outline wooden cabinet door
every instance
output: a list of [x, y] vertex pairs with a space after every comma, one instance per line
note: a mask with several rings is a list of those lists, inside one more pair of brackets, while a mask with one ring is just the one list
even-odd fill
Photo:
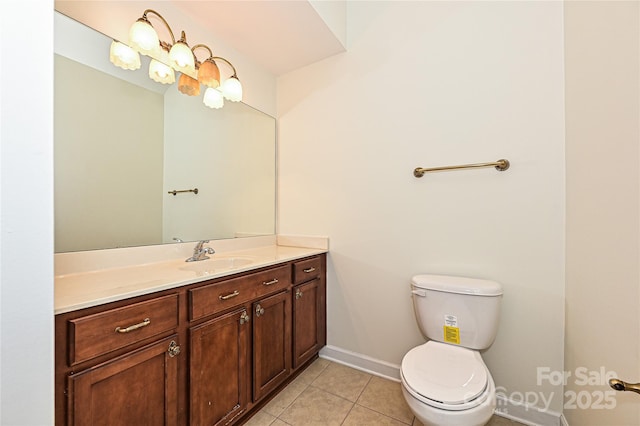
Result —
[[69, 376], [69, 415], [68, 424], [77, 426], [84, 425], [128, 425], [132, 426], [173, 425], [177, 424], [178, 366], [175, 349], [170, 351], [171, 343], [177, 341], [177, 337], [173, 336], [73, 375]]
[[320, 306], [319, 299], [319, 288], [320, 279], [317, 278], [309, 282], [293, 287], [293, 367], [296, 368], [315, 355], [321, 347], [321, 331], [319, 321], [319, 310]]
[[226, 425], [245, 412], [249, 399], [250, 380], [249, 359], [250, 317], [243, 308], [211, 320], [190, 329], [190, 424], [201, 426]]
[[253, 314], [254, 318], [253, 327], [253, 398], [255, 402], [274, 389], [288, 377], [291, 369], [291, 317], [290, 290], [263, 299], [253, 304]]

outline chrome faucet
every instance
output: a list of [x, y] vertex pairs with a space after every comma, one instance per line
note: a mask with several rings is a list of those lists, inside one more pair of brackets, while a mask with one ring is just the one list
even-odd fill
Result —
[[188, 262], [201, 261], [211, 258], [206, 254], [214, 254], [215, 250], [210, 247], [203, 247], [204, 244], [209, 242], [209, 240], [202, 240], [197, 243], [192, 256], [184, 261]]

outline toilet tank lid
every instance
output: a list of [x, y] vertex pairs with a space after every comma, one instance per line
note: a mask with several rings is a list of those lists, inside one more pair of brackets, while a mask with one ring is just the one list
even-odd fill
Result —
[[502, 286], [495, 281], [464, 277], [426, 274], [417, 275], [412, 278], [412, 285], [419, 288], [444, 292], [462, 294], [486, 296], [499, 296], [503, 294]]

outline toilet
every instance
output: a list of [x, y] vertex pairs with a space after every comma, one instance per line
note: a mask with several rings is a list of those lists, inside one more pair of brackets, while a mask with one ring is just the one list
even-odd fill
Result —
[[483, 426], [489, 421], [496, 407], [496, 391], [493, 379], [481, 356], [480, 351], [488, 348], [493, 342], [497, 333], [502, 295], [502, 285], [493, 281], [470, 278], [439, 275], [417, 275], [412, 278], [412, 296], [415, 313], [420, 329], [429, 340], [425, 343], [410, 350], [403, 358], [400, 371], [402, 392], [413, 414], [426, 426]]

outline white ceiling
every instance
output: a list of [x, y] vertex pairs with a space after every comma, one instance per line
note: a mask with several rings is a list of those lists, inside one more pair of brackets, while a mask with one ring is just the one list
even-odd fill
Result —
[[[126, 35], [122, 33], [124, 26], [128, 27], [148, 8], [157, 9], [173, 27], [175, 20], [180, 24], [195, 23], [213, 37], [232, 47], [275, 75], [280, 75], [344, 51], [345, 47], [308, 0], [287, 1], [263, 0], [240, 1], [236, 0], [196, 1], [182, 0], [148, 1], [79, 1], [68, 0], [54, 2], [58, 11], [116, 39], [126, 40]], [[183, 26], [189, 38], [190, 31], [188, 24]], [[178, 33], [182, 28], [178, 26], [172, 29]]]

